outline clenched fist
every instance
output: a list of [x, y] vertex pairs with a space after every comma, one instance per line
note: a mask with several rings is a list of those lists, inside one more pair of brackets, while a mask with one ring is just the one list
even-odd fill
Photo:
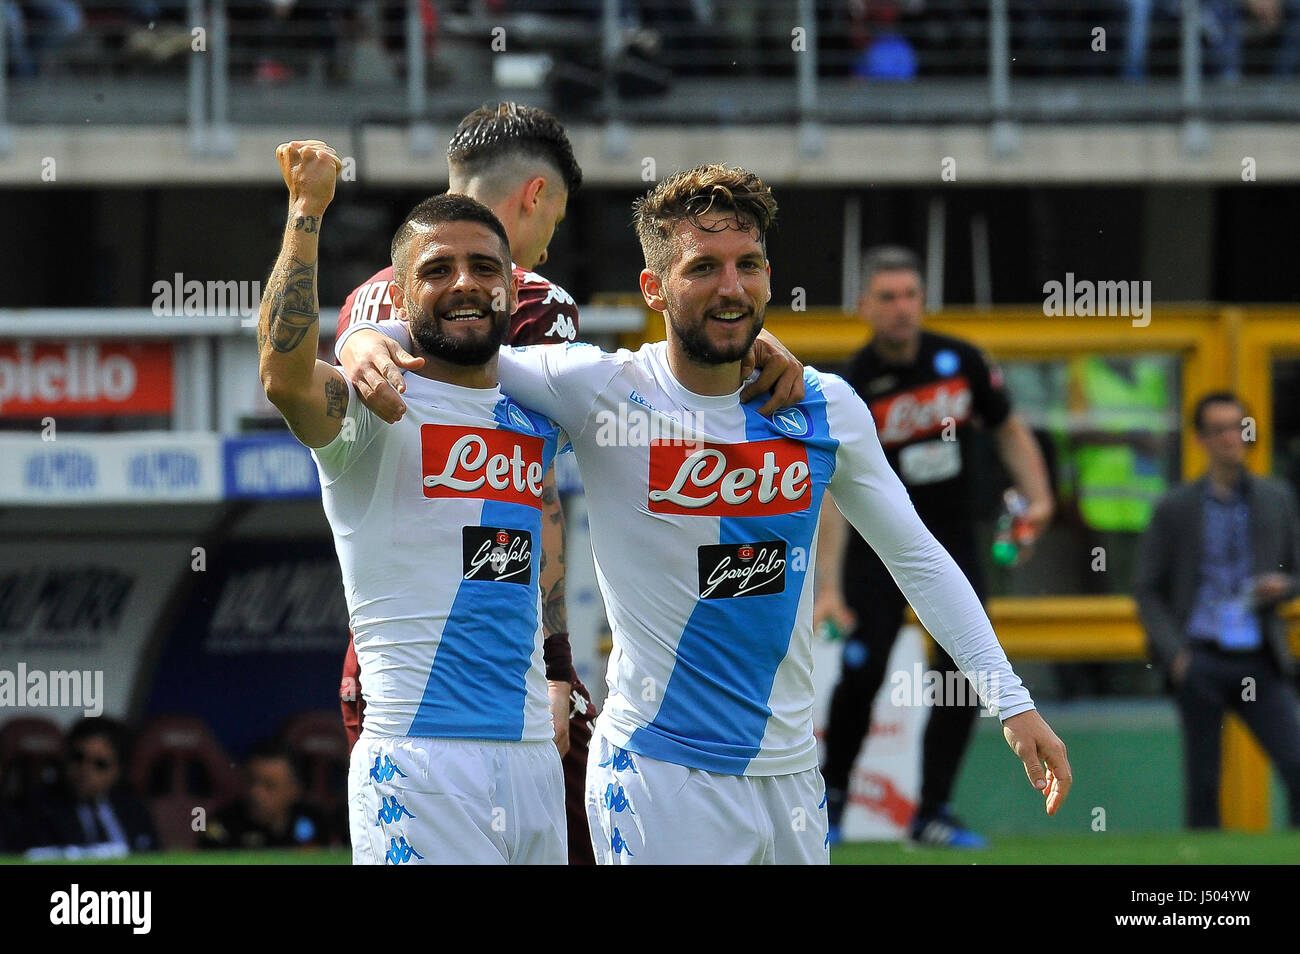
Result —
[[334, 150], [320, 140], [286, 142], [277, 147], [276, 154], [285, 183], [289, 190], [291, 204], [304, 215], [321, 215], [334, 196], [336, 180], [343, 165]]

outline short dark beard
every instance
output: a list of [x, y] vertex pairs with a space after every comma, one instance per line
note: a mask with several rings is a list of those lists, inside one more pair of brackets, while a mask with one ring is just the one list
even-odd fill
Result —
[[438, 330], [438, 320], [426, 312], [417, 303], [407, 300], [407, 317], [412, 338], [424, 354], [447, 363], [462, 366], [481, 366], [497, 354], [508, 333], [510, 316], [493, 311], [491, 329], [486, 336], [466, 340], [448, 335]]
[[670, 322], [673, 330], [679, 340], [687, 358], [695, 363], [705, 365], [720, 365], [741, 361], [749, 352], [755, 340], [762, 329], [764, 316], [760, 315], [746, 341], [730, 349], [720, 350], [709, 341], [706, 331], [708, 319], [704, 318], [700, 323], [691, 328], [686, 328], [670, 315]]

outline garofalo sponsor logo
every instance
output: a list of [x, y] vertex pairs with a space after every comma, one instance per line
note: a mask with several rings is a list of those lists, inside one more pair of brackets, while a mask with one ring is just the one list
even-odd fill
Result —
[[148, 934], [151, 929], [151, 891], [99, 891], [83, 890], [74, 882], [68, 891], [56, 891], [51, 896], [50, 922], [54, 925], [128, 925], [134, 934]]
[[532, 555], [532, 534], [525, 530], [505, 528], [475, 527], [467, 526], [462, 529], [463, 545], [463, 579], [528, 584], [531, 579]]
[[784, 541], [765, 541], [753, 543], [710, 545], [698, 547], [699, 592], [702, 599], [728, 598], [761, 595], [783, 592], [785, 587], [786, 545]]
[[1151, 322], [1151, 281], [1106, 281], [1076, 280], [1073, 272], [1067, 272], [1064, 282], [1054, 280], [1046, 282], [1043, 287], [1044, 299], [1043, 314], [1050, 317], [1131, 317], [1133, 327], [1146, 327]]
[[0, 710], [10, 708], [80, 708], [86, 717], [99, 717], [103, 711], [103, 670], [27, 670], [26, 663], [19, 663], [16, 670], [0, 669]]

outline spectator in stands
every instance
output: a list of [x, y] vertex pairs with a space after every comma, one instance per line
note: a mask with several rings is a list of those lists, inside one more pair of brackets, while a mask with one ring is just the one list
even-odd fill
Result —
[[874, 3], [870, 4], [857, 0], [848, 4], [850, 40], [858, 51], [850, 69], [851, 75], [860, 79], [889, 80], [910, 80], [916, 77], [918, 70], [918, 55], [898, 23], [906, 11], [899, 2]]
[[241, 37], [257, 53], [253, 76], [260, 83], [277, 83], [312, 73], [316, 62], [327, 77], [333, 81], [343, 75], [341, 42], [348, 5], [344, 0], [263, 0], [255, 3], [237, 0], [228, 5], [233, 38]]
[[123, 771], [129, 752], [128, 730], [121, 722], [104, 717], [85, 718], [74, 725], [66, 737], [64, 777], [59, 783], [34, 795], [26, 811], [27, 843], [30, 848], [64, 850], [82, 848], [113, 855], [156, 850], [159, 844], [152, 817], [146, 805], [126, 784]]
[[302, 770], [291, 750], [279, 742], [268, 742], [257, 746], [249, 757], [245, 767], [246, 795], [233, 805], [210, 818], [200, 840], [200, 847], [253, 849], [291, 847], [324, 846], [330, 842], [327, 827], [319, 814], [302, 801], [304, 789]]
[[1289, 792], [1290, 825], [1300, 827], [1300, 712], [1288, 679], [1292, 668], [1285, 625], [1277, 608], [1300, 591], [1300, 516], [1294, 491], [1282, 480], [1251, 475], [1245, 467], [1247, 410], [1231, 392], [1216, 392], [1199, 399], [1192, 422], [1210, 465], [1200, 479], [1172, 490], [1161, 499], [1143, 538], [1135, 584], [1139, 613], [1154, 660], [1164, 668], [1173, 687], [1184, 730], [1187, 824], [1195, 829], [1219, 827], [1220, 728], [1225, 710], [1237, 711], [1270, 757]]
[[27, 78], [37, 75], [41, 56], [65, 44], [80, 32], [84, 24], [84, 19], [79, 5], [71, 0], [13, 0], [4, 3], [5, 33], [8, 45], [9, 71], [14, 77]]
[[126, 34], [124, 48], [126, 55], [149, 59], [156, 63], [162, 63], [177, 59], [193, 51], [195, 38], [188, 20], [188, 6], [185, 0], [136, 0], [128, 6], [132, 25]]
[[[1238, 80], [1242, 74], [1242, 52], [1241, 5], [1235, 0], [1202, 0], [1200, 30], [1208, 45], [1207, 66], [1212, 76], [1228, 82]], [[1300, 66], [1300, 0], [1245, 0], [1244, 5], [1259, 24], [1269, 31], [1282, 30], [1274, 64], [1274, 73], [1279, 76], [1293, 75]], [[1142, 79], [1146, 73], [1146, 59], [1151, 19], [1157, 13], [1167, 16], [1177, 16], [1181, 6], [1174, 0], [1127, 0], [1129, 9], [1123, 75], [1129, 79]]]
[[1280, 34], [1273, 70], [1275, 76], [1283, 77], [1295, 75], [1300, 66], [1300, 0], [1252, 0], [1250, 6], [1261, 23], [1270, 30], [1279, 30]]

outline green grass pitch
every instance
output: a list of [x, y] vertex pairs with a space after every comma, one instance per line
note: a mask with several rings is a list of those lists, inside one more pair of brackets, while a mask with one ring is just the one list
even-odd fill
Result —
[[[1064, 836], [1005, 836], [995, 838], [990, 849], [982, 851], [952, 851], [885, 842], [838, 845], [832, 852], [833, 865], [982, 865], [1005, 864], [1048, 865], [1093, 864], [1134, 865], [1167, 865], [1300, 864], [1300, 831], [1249, 834], [1228, 832], [1137, 834], [1108, 834], [1103, 832]], [[263, 865], [348, 864], [351, 852], [343, 849], [323, 851], [290, 851], [170, 852], [93, 863], [104, 864], [196, 865]], [[26, 863], [19, 857], [0, 857], [0, 864]]]

